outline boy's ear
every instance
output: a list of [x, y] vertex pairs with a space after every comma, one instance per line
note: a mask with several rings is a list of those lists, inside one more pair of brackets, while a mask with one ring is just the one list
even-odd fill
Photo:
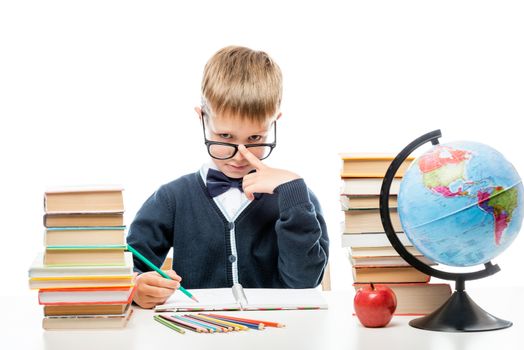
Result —
[[201, 107], [198, 106], [194, 108], [194, 109], [197, 114], [199, 119], [203, 118], [202, 117], [202, 111]]
[[281, 118], [282, 114], [282, 112], [279, 112], [276, 118], [276, 120], [279, 120]]

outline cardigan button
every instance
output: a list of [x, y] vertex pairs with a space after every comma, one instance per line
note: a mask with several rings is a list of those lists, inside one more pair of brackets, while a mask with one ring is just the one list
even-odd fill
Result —
[[236, 256], [232, 255], [231, 254], [228, 258], [230, 263], [234, 263], [236, 260]]

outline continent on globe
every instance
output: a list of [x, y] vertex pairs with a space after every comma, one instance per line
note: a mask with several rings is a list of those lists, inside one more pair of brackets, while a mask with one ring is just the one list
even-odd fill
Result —
[[431, 151], [421, 156], [418, 163], [419, 168], [423, 175], [423, 182], [425, 186], [433, 191], [446, 197], [452, 197], [464, 194], [461, 188], [454, 192], [450, 190], [450, 185], [460, 179], [465, 179], [465, 172], [466, 162], [472, 153], [464, 150], [459, 150], [444, 146], [437, 146]]
[[513, 187], [514, 188], [504, 189], [501, 185], [493, 188], [487, 189], [479, 190], [477, 194], [478, 201], [478, 205], [481, 209], [490, 214], [493, 215], [494, 219], [495, 243], [499, 245], [503, 233], [512, 219], [512, 214], [518, 205], [518, 195], [517, 188]]

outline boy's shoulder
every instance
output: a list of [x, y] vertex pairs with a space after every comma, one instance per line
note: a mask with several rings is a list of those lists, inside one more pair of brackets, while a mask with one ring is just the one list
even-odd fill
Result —
[[153, 194], [150, 199], [156, 201], [163, 203], [166, 205], [170, 206], [174, 203], [178, 203], [177, 198], [183, 198], [187, 199], [199, 197], [197, 193], [202, 192], [202, 182], [199, 171], [194, 173], [187, 174], [169, 182], [161, 185]]
[[190, 191], [191, 192], [201, 187], [201, 178], [200, 173], [199, 171], [192, 173], [181, 176], [178, 178], [162, 185], [158, 188], [157, 192], [169, 194], [173, 194]]

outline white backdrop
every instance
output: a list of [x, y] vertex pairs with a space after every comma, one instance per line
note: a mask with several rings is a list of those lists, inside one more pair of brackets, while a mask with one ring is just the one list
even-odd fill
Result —
[[[330, 228], [333, 290], [351, 287], [350, 266], [340, 247], [339, 222], [343, 219], [338, 204], [340, 152], [351, 151], [395, 152], [423, 133], [439, 128], [443, 131], [442, 142], [463, 139], [487, 143], [504, 153], [524, 176], [524, 158], [520, 150], [522, 126], [516, 125], [524, 115], [524, 5], [519, 1], [288, 1], [103, 1], [5, 1], [0, 3], [0, 145], [1, 159], [0, 204], [2, 248], [0, 257], [3, 279], [0, 294], [13, 294], [27, 289], [27, 270], [35, 254], [43, 249], [42, 199], [45, 188], [56, 185], [115, 183], [125, 186], [126, 224], [130, 223], [142, 202], [160, 185], [196, 169], [207, 159], [199, 124], [192, 108], [200, 102], [200, 80], [205, 62], [217, 49], [234, 43], [269, 52], [283, 69], [285, 86], [277, 149], [267, 162], [274, 166], [288, 168], [301, 174], [320, 199]], [[519, 276], [524, 237], [520, 237], [497, 261], [503, 271], [476, 284], [524, 284]]]

